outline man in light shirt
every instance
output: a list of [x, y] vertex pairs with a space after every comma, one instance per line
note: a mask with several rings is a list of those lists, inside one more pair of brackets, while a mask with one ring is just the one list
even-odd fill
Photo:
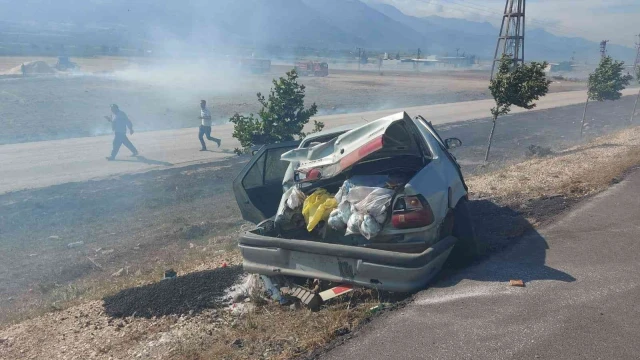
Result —
[[216, 143], [219, 148], [222, 140], [215, 138], [211, 137], [211, 132], [212, 120], [210, 112], [207, 108], [205, 100], [201, 100], [200, 106], [201, 108], [201, 113], [200, 117], [201, 121], [201, 124], [199, 128], [199, 139], [202, 147], [200, 151], [206, 151], [207, 149], [203, 136], [206, 135], [207, 139]]
[[123, 144], [132, 152], [132, 156], [138, 156], [138, 152], [137, 150], [127, 137], [126, 133], [128, 128], [132, 136], [134, 132], [132, 124], [127, 115], [122, 111], [119, 108], [116, 104], [112, 104], [111, 107], [112, 115], [104, 117], [112, 124], [112, 128], [115, 134], [113, 142], [113, 147], [111, 155], [106, 159], [110, 161], [114, 160], [120, 148]]

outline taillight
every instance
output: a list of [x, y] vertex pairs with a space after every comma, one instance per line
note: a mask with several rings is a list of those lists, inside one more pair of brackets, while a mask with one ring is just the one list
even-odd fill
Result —
[[406, 196], [398, 198], [394, 206], [392, 218], [392, 225], [398, 229], [404, 229], [424, 227], [430, 225], [434, 222], [434, 216], [431, 208], [426, 200], [422, 196], [418, 195], [419, 196]]

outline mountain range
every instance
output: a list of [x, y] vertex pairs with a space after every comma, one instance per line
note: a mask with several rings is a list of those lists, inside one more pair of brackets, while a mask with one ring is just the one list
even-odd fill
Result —
[[[141, 47], [167, 47], [174, 46], [178, 49], [188, 49], [228, 47], [279, 48], [290, 49], [301, 46], [318, 49], [353, 49], [357, 47], [378, 51], [415, 53], [419, 47], [426, 54], [449, 55], [467, 53], [486, 59], [493, 56], [498, 29], [489, 23], [433, 16], [418, 17], [403, 13], [393, 6], [371, 0], [276, 0], [183, 0], [179, 2], [167, 0], [20, 0], [0, 0], [0, 46], [22, 42], [56, 41], [77, 46], [99, 45]], [[525, 59], [530, 60], [543, 60], [556, 61], [569, 60], [572, 56], [581, 61], [597, 61], [599, 44], [577, 37], [561, 37], [539, 28], [526, 28]], [[636, 53], [633, 49], [609, 43], [607, 52], [615, 58], [631, 61]]]

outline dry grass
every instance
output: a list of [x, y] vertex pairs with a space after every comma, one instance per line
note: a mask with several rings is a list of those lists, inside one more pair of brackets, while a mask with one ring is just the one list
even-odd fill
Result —
[[[97, 72], [112, 71], [125, 69], [133, 64], [146, 63], [152, 61], [144, 58], [135, 58], [104, 56], [97, 56], [95, 57], [72, 57], [70, 60], [78, 64], [81, 71], [90, 73]], [[55, 57], [29, 56], [6, 56], [4, 57], [0, 57], [0, 74], [1, 74], [24, 63], [35, 61], [44, 61], [52, 66], [59, 60]]]
[[506, 205], [518, 205], [527, 201], [560, 195], [569, 198], [579, 198], [602, 191], [619, 179], [624, 172], [640, 163], [640, 128], [636, 127], [613, 134], [604, 136], [585, 144], [556, 153], [552, 156], [532, 159], [491, 173], [468, 178], [467, 183], [474, 198], [490, 198]]
[[269, 305], [249, 311], [235, 325], [225, 330], [213, 345], [196, 356], [189, 353], [177, 354], [177, 358], [218, 359], [248, 359], [259, 358], [288, 359], [300, 356], [323, 346], [330, 342], [342, 333], [350, 332], [370, 316], [369, 309], [374, 303], [366, 302], [360, 303], [355, 306], [349, 306], [349, 302], [343, 302], [326, 308], [318, 312], [312, 312], [306, 309], [293, 310], [277, 305]]
[[156, 282], [162, 277], [165, 270], [172, 267], [180, 275], [217, 268], [224, 263], [228, 265], [237, 265], [241, 263], [242, 259], [237, 247], [237, 233], [232, 235], [214, 236], [210, 238], [201, 245], [196, 246], [183, 253], [178, 253], [172, 261], [160, 264], [151, 263], [125, 267], [122, 276], [115, 277], [110, 275], [106, 281], [103, 277], [95, 278], [90, 278], [63, 285], [45, 283], [37, 284], [32, 291], [41, 291], [42, 297], [34, 304], [29, 304], [28, 310], [18, 311], [8, 317], [6, 323], [0, 325], [0, 329], [30, 319], [37, 317], [52, 311], [61, 311], [88, 301], [98, 300], [128, 288], [141, 286]]

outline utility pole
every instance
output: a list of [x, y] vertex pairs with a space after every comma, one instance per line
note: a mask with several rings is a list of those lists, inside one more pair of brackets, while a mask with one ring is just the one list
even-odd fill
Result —
[[365, 49], [359, 47], [357, 48], [358, 52], [358, 61], [357, 59], [358, 65], [358, 71], [360, 71], [360, 68], [362, 60], [362, 53], [364, 50]]
[[[638, 39], [635, 45], [636, 45], [636, 50], [637, 52], [633, 68], [633, 75], [636, 76], [636, 80], [639, 84], [640, 82], [640, 78], [638, 68], [640, 65], [640, 34], [637, 35]], [[639, 91], [634, 104], [633, 110], [631, 115], [630, 122], [633, 122], [634, 117], [638, 102], [640, 98], [640, 89]]]
[[456, 48], [456, 57], [460, 56], [459, 55], [459, 49], [461, 48]]
[[418, 47], [417, 58], [419, 61], [420, 59], [421, 53], [421, 49], [419, 48]]
[[518, 63], [524, 63], [524, 47], [525, 25], [525, 0], [506, 0], [502, 22], [499, 35], [497, 41], [492, 67], [491, 75], [491, 79], [493, 79], [496, 63], [500, 61], [503, 55], [509, 55], [513, 60], [514, 65]]
[[607, 56], [606, 54], [606, 46], [609, 41], [610, 40], [602, 40], [600, 43], [600, 52], [601, 58], [605, 58], [603, 57]]
[[635, 75], [635, 73], [637, 68], [640, 64], [640, 34], [637, 35], [638, 39], [635, 44], [637, 53], [636, 56], [633, 69]]

